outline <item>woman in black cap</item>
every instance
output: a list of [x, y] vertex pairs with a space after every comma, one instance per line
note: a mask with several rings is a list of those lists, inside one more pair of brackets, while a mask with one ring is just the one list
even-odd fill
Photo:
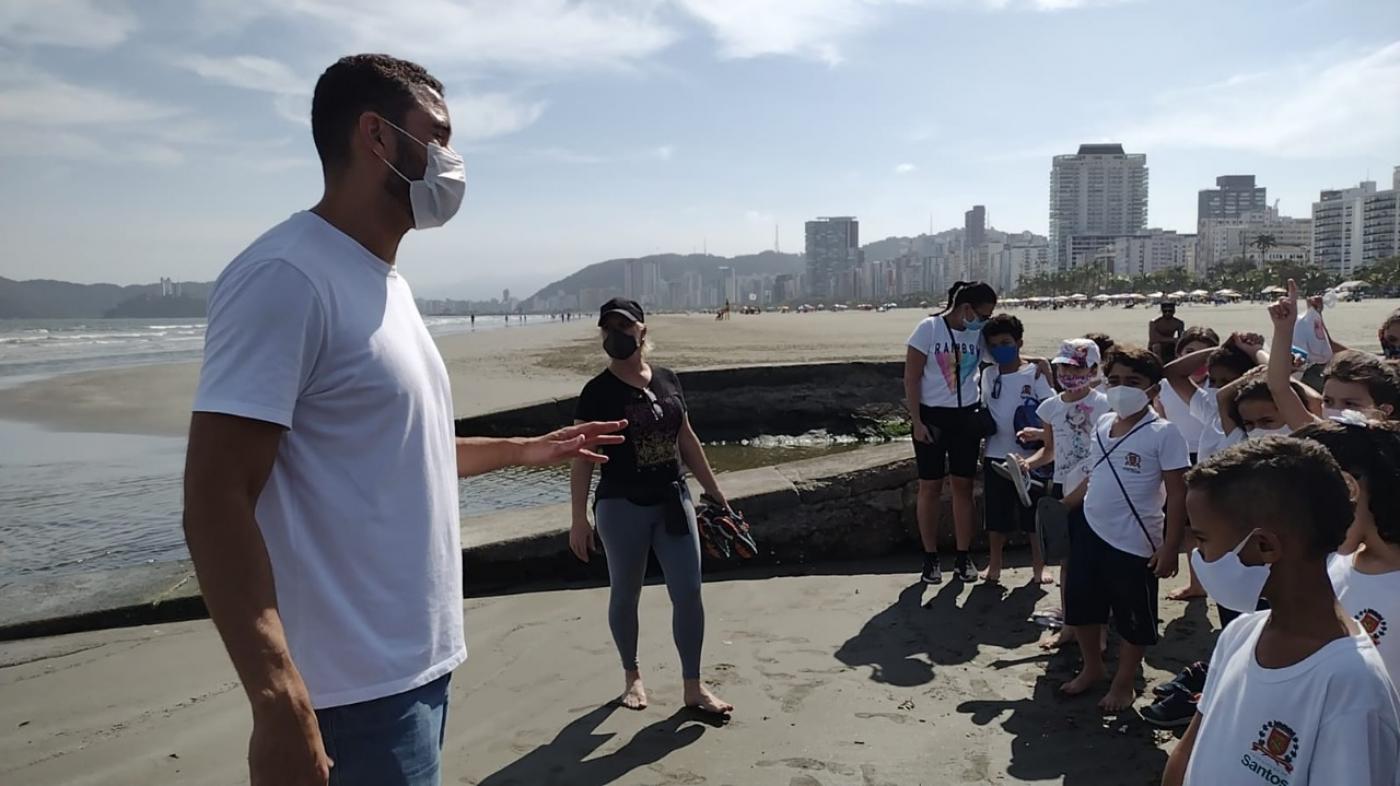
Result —
[[[625, 689], [619, 701], [626, 708], [641, 710], [648, 705], [637, 659], [638, 605], [650, 551], [657, 556], [673, 606], [673, 633], [681, 661], [685, 705], [725, 716], [734, 708], [711, 693], [699, 679], [705, 617], [701, 600], [700, 548], [694, 507], [684, 479], [682, 463], [691, 470], [708, 496], [721, 506], [728, 507], [702, 447], [689, 422], [683, 393], [676, 373], [645, 362], [649, 347], [643, 309], [634, 301], [616, 298], [603, 305], [598, 323], [603, 332], [603, 348], [610, 358], [609, 367], [585, 385], [578, 402], [577, 419], [590, 422], [606, 411], [627, 422], [624, 444], [604, 447], [608, 459], [595, 493], [594, 515], [607, 558], [610, 580], [609, 625], [625, 671]], [[577, 557], [587, 563], [596, 545], [587, 512], [593, 467], [585, 462], [574, 462], [571, 473], [572, 523], [569, 545]]]

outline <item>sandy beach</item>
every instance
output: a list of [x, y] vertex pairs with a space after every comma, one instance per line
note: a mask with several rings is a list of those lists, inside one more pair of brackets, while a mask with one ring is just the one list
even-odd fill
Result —
[[[658, 362], [682, 370], [744, 365], [903, 358], [905, 340], [925, 311], [906, 308], [885, 313], [861, 312], [737, 316], [719, 323], [711, 315], [658, 315], [648, 320]], [[439, 337], [438, 342], [453, 381], [456, 413], [466, 416], [574, 394], [605, 362], [592, 321], [586, 318], [568, 323], [550, 323]], [[181, 436], [186, 431], [199, 365], [183, 363], [66, 375], [0, 390], [0, 419], [36, 423], [55, 430]], [[1156, 310], [1106, 308], [1098, 310], [1015, 311], [1027, 326], [1027, 353], [1050, 354], [1062, 338], [1099, 330], [1129, 343], [1144, 343], [1147, 323]], [[1375, 351], [1377, 326], [1400, 302], [1380, 300], [1343, 304], [1327, 312], [1327, 322], [1336, 341]], [[1183, 306], [1178, 313], [1188, 325], [1208, 325], [1223, 335], [1236, 330], [1268, 331], [1263, 305], [1241, 304], [1228, 306]]]
[[[682, 710], [665, 588], [650, 585], [643, 595], [641, 655], [653, 695], [653, 707], [639, 714], [605, 706], [621, 683], [606, 623], [606, 589], [555, 589], [465, 602], [471, 658], [454, 676], [443, 783], [489, 786], [719, 784], [802, 786], [893, 786], [1051, 782], [1082, 786], [1156, 784], [1174, 735], [1149, 728], [1133, 714], [1105, 719], [1090, 698], [1061, 699], [1056, 690], [1078, 665], [1074, 652], [1048, 657], [1035, 646], [1038, 628], [1024, 621], [1033, 608], [1052, 602], [1022, 568], [1004, 574], [1004, 585], [910, 585], [916, 565], [907, 559], [820, 566], [816, 575], [768, 578], [743, 571], [706, 584], [706, 675], [739, 710], [728, 727], [714, 728]], [[0, 781], [10, 786], [193, 784], [208, 786], [246, 782], [247, 705], [210, 622], [195, 622], [0, 644]], [[1147, 686], [1208, 652], [1214, 617], [1199, 600], [1191, 605], [1163, 602], [1165, 641], [1147, 654]]]

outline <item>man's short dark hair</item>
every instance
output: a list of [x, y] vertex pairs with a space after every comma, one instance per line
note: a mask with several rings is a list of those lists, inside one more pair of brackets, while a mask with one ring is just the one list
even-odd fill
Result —
[[361, 115], [367, 111], [377, 112], [392, 123], [402, 125], [407, 114], [420, 100], [424, 87], [443, 94], [443, 85], [420, 65], [383, 54], [362, 54], [344, 57], [328, 68], [318, 79], [312, 100], [311, 119], [313, 139], [324, 169], [338, 168], [348, 163], [351, 134]]
[[1356, 350], [1348, 350], [1336, 354], [1327, 369], [1325, 378], [1364, 385], [1377, 406], [1388, 404], [1392, 406], [1392, 417], [1400, 416], [1400, 376], [1397, 372], [1397, 366], [1386, 362], [1376, 355]]
[[1289, 437], [1268, 437], [1249, 440], [1219, 452], [1189, 471], [1186, 476], [1189, 490], [1206, 495], [1215, 510], [1246, 528], [1277, 529], [1281, 526], [1291, 528], [1305, 539], [1311, 557], [1320, 559], [1335, 551], [1343, 541], [1353, 519], [1354, 505], [1340, 466], [1327, 449], [1317, 442]]
[[1125, 345], [1116, 345], [1103, 361], [1103, 368], [1106, 376], [1113, 365], [1121, 365], [1145, 377], [1152, 383], [1160, 382], [1164, 377], [1163, 365], [1160, 359], [1153, 353], [1146, 349], [1138, 347]]
[[988, 338], [1000, 335], [1011, 335], [1015, 341], [1021, 342], [1024, 334], [1024, 326], [1017, 316], [1004, 313], [993, 315], [983, 327], [983, 335]]

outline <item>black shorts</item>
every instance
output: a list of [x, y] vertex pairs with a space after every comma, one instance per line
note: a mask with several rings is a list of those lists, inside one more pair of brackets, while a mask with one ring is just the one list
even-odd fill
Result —
[[1158, 640], [1157, 607], [1158, 579], [1148, 567], [1148, 559], [1116, 549], [1097, 535], [1087, 522], [1081, 509], [1070, 511], [1069, 522], [1071, 534], [1070, 572], [1065, 587], [1065, 625], [1089, 625], [1106, 624], [1111, 609], [1117, 632], [1128, 643], [1140, 646], [1154, 645]]
[[934, 438], [932, 443], [914, 442], [918, 475], [921, 480], [940, 480], [949, 475], [961, 478], [973, 478], [976, 474], [982, 439], [976, 432], [977, 422], [976, 407], [957, 408], [927, 407], [920, 405], [921, 419]]
[[1007, 534], [1019, 531], [1029, 533], [1035, 532], [1035, 503], [1044, 493], [1033, 488], [1030, 492], [1032, 507], [1023, 507], [1012, 482], [992, 468], [993, 461], [987, 458], [983, 463], [983, 500], [984, 524], [987, 531]]

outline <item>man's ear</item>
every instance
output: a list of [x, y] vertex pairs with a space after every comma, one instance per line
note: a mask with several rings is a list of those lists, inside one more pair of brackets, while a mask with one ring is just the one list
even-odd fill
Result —
[[1284, 551], [1284, 544], [1275, 531], [1264, 529], [1257, 529], [1252, 533], [1250, 540], [1242, 550], [1240, 555], [1243, 562], [1249, 565], [1261, 564], [1272, 565], [1280, 561]]
[[1350, 499], [1353, 505], [1356, 505], [1360, 496], [1360, 486], [1358, 480], [1351, 474], [1343, 469], [1342, 475], [1347, 485]]

